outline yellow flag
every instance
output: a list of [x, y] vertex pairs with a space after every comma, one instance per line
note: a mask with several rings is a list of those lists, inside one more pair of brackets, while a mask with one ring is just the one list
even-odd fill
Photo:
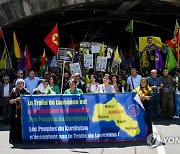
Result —
[[6, 69], [6, 64], [7, 54], [5, 46], [4, 49], [0, 62], [0, 68], [2, 69]]
[[68, 57], [71, 57], [72, 59], [73, 56], [71, 52], [72, 51], [67, 51], [66, 54], [70, 56]]
[[85, 82], [86, 80], [85, 84], [86, 82], [86, 87], [90, 82], [90, 80], [88, 75], [86, 75]]
[[176, 35], [179, 29], [179, 25], [177, 20], [176, 19], [175, 29], [174, 30], [174, 34], [173, 38], [177, 36]]
[[71, 72], [69, 67], [69, 63], [65, 63], [65, 70], [70, 73]]
[[89, 54], [89, 49], [84, 49], [83, 47], [82, 51], [82, 55], [87, 54]]
[[143, 52], [142, 55], [140, 62], [141, 62], [141, 67], [144, 68], [148, 68], [149, 66], [149, 60], [148, 62], [146, 52]]
[[113, 67], [121, 63], [122, 61], [119, 55], [118, 49], [118, 45], [117, 47], [114, 55], [113, 64], [112, 62], [112, 67]]
[[[148, 45], [147, 40], [148, 37], [139, 37], [139, 51], [142, 52], [147, 45]], [[162, 46], [161, 38], [159, 37], [152, 36], [152, 42], [157, 45], [157, 46], [161, 48]]]
[[100, 50], [98, 54], [98, 56], [104, 56], [105, 51], [104, 47], [104, 43], [102, 44], [101, 45]]
[[15, 57], [20, 59], [21, 57], [20, 47], [19, 47], [16, 36], [15, 32], [13, 32], [14, 46]]

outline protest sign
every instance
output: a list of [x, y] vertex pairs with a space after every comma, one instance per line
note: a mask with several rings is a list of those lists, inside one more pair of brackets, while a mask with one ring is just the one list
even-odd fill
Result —
[[107, 57], [102, 57], [98, 56], [97, 59], [96, 67], [96, 71], [100, 71], [105, 72], [106, 70], [107, 61]]
[[93, 68], [93, 54], [85, 54], [84, 57], [84, 67], [89, 68], [87, 69]]
[[82, 78], [82, 74], [79, 62], [70, 64], [69, 65], [71, 72], [72, 75], [76, 73], [79, 73]]

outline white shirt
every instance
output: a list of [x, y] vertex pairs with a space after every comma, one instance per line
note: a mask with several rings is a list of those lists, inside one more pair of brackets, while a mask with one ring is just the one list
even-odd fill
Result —
[[105, 87], [105, 86], [106, 85], [102, 84], [98, 86], [96, 93], [116, 93], [114, 86], [110, 85]]
[[9, 82], [6, 86], [6, 84], [4, 84], [4, 96], [2, 97], [9, 97]]
[[[140, 82], [142, 78], [141, 75], [136, 75], [136, 77], [129, 76], [127, 80], [127, 84], [130, 85], [130, 90], [132, 91], [140, 85]], [[134, 84], [134, 89], [133, 87]], [[131, 79], [132, 77], [132, 81]], [[133, 81], [133, 85], [132, 83]]]
[[91, 93], [95, 93], [96, 91], [96, 84], [92, 85], [91, 83]]

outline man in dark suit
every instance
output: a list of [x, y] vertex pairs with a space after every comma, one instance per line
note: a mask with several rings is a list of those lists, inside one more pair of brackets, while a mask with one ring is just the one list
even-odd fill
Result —
[[81, 80], [80, 75], [79, 73], [75, 73], [74, 75], [77, 82], [76, 85], [76, 87], [82, 90], [84, 94], [85, 92], [86, 94], [86, 90], [85, 83]]
[[6, 123], [4, 124], [9, 123], [9, 119], [10, 115], [8, 114], [10, 114], [9, 103], [10, 93], [14, 86], [12, 86], [14, 85], [10, 83], [10, 80], [9, 75], [8, 77], [7, 75], [3, 77], [3, 79], [4, 83], [0, 86], [0, 104], [2, 104], [3, 112], [3, 119], [4, 117], [3, 122]]

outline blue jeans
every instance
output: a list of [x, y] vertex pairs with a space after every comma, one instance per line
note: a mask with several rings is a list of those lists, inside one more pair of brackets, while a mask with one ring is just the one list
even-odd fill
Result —
[[175, 94], [175, 115], [178, 116], [179, 116], [180, 108], [180, 94]]

